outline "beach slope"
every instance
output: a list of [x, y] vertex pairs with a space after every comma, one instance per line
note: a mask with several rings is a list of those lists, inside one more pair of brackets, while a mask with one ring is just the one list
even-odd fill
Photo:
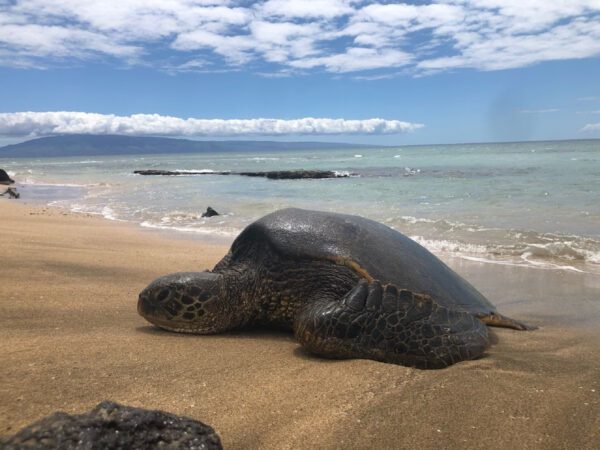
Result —
[[596, 278], [574, 273], [456, 262], [452, 265], [496, 304], [503, 313], [537, 324], [541, 328], [532, 332], [494, 329], [494, 344], [482, 359], [461, 363], [444, 370], [424, 371], [364, 360], [332, 361], [313, 357], [302, 352], [290, 334], [264, 331], [240, 332], [214, 336], [179, 335], [157, 330], [136, 314], [137, 293], [156, 277], [170, 272], [209, 269], [225, 254], [226, 247], [142, 230], [133, 226], [0, 199], [0, 435], [12, 434], [27, 424], [57, 410], [80, 413], [107, 399], [138, 407], [158, 409], [202, 420], [217, 429], [226, 449], [269, 448], [562, 448], [593, 449], [600, 441], [600, 334], [598, 330], [600, 284]]

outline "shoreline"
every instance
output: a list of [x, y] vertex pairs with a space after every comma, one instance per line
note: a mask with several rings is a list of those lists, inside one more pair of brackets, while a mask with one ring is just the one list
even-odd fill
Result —
[[[482, 251], [476, 249], [485, 247], [485, 243], [446, 239], [427, 238], [384, 221], [379, 221], [401, 232], [416, 241], [445, 262], [459, 259], [476, 263], [540, 270], [576, 272], [593, 276], [600, 276], [600, 265], [596, 261], [597, 255], [588, 261], [588, 256], [576, 255], [574, 258], [567, 248], [566, 258], [550, 253], [546, 256], [536, 255], [536, 244], [529, 244], [533, 249], [524, 249], [524, 253], [512, 255], [503, 254], [499, 256], [492, 250]], [[217, 227], [196, 227], [157, 223], [147, 219], [117, 218], [110, 207], [108, 212], [101, 212], [81, 210], [81, 207], [60, 203], [71, 201], [75, 198], [86, 198], [80, 192], [85, 191], [86, 195], [99, 186], [94, 184], [82, 185], [51, 183], [16, 183], [16, 187], [24, 189], [29, 187], [35, 190], [46, 188], [49, 192], [36, 193], [33, 198], [20, 198], [21, 203], [54, 208], [71, 213], [98, 217], [111, 222], [126, 222], [143, 229], [164, 232], [173, 237], [216, 244], [229, 245], [248, 223], [242, 224], [239, 230], [228, 225], [224, 225], [224, 229]], [[562, 236], [562, 239], [578, 238], [583, 240], [596, 238], [585, 235], [580, 236], [567, 233], [553, 233], [531, 230], [506, 229], [507, 232], [540, 234], [540, 236]], [[400, 218], [410, 222], [425, 222], [432, 223], [446, 219], [432, 220], [408, 216]], [[448, 221], [449, 226], [467, 226], [464, 224]], [[68, 194], [60, 196], [57, 191], [67, 189]], [[226, 218], [232, 214], [222, 214], [221, 218]], [[345, 212], [349, 214], [361, 214], [354, 212]], [[56, 199], [57, 195], [64, 198]], [[585, 252], [589, 250], [578, 250]]]
[[304, 354], [290, 334], [263, 330], [240, 331], [211, 336], [180, 335], [161, 331], [147, 324], [134, 310], [138, 292], [156, 277], [170, 272], [210, 268], [225, 254], [227, 247], [156, 230], [142, 230], [136, 225], [0, 199], [0, 246], [3, 250], [3, 269], [0, 273], [0, 402], [0, 435], [12, 434], [25, 425], [57, 410], [79, 413], [106, 399], [144, 408], [160, 409], [202, 420], [217, 429], [225, 448], [472, 448], [593, 448], [600, 438], [600, 358], [598, 325], [600, 289], [597, 279], [574, 273], [484, 265], [457, 259], [447, 262], [488, 297], [502, 313], [541, 327], [532, 333], [493, 328], [494, 343], [480, 360], [462, 362], [444, 370], [425, 371], [365, 360], [331, 361]]

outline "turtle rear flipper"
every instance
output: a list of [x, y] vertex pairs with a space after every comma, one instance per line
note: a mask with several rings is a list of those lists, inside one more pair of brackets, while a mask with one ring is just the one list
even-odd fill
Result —
[[400, 289], [393, 285], [382, 286], [377, 280], [369, 284], [362, 279], [343, 299], [320, 299], [310, 303], [297, 317], [294, 323], [294, 332], [301, 344], [310, 352], [332, 358], [363, 358], [427, 369], [442, 368], [463, 360], [480, 357], [489, 344], [486, 326], [471, 314], [441, 306], [427, 296]]
[[532, 330], [538, 329], [536, 326], [529, 325], [511, 318], [495, 312], [487, 314], [477, 315], [477, 318], [487, 325], [497, 327], [508, 328], [521, 331]]

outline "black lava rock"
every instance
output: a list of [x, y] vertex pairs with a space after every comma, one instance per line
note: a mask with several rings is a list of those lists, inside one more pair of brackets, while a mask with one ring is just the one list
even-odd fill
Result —
[[10, 184], [14, 183], [14, 180], [11, 179], [5, 170], [1, 169], [0, 170], [0, 184]]
[[205, 450], [222, 449], [220, 438], [211, 427], [198, 421], [163, 412], [130, 407], [104, 400], [88, 413], [77, 415], [72, 415], [62, 412], [57, 412], [26, 427], [13, 436], [0, 440], [0, 446], [3, 450], [48, 449], [83, 449], [87, 450], [114, 449], [174, 449]]
[[152, 169], [147, 170], [135, 170], [134, 174], [145, 175], [182, 176], [199, 175], [235, 175], [255, 177], [261, 177], [278, 180], [285, 179], [311, 179], [334, 178], [343, 178], [355, 175], [347, 172], [338, 172], [326, 170], [296, 170], [276, 171], [242, 172], [216, 171], [217, 172], [195, 171], [175, 171]]
[[211, 207], [209, 206], [206, 211], [206, 212], [203, 213], [201, 217], [211, 217], [220, 215], [218, 212]]
[[181, 171], [162, 170], [160, 169], [149, 169], [147, 170], [136, 170], [132, 173], [140, 175], [150, 175], [159, 176], [157, 175], [166, 176], [179, 176], [202, 175], [228, 175], [232, 173], [225, 171], [218, 172], [196, 171], [191, 170]]
[[239, 175], [255, 177], [265, 177], [269, 179], [275, 179], [279, 180], [284, 179], [311, 179], [334, 178], [346, 177], [350, 174], [324, 170], [290, 170], [288, 171], [277, 171], [255, 172], [242, 172], [236, 173]]

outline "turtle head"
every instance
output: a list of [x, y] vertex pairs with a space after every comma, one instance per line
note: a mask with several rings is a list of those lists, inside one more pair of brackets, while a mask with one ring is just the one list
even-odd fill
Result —
[[223, 276], [209, 272], [181, 272], [164, 276], [157, 279], [149, 285], [140, 293], [137, 308], [139, 314], [153, 324], [171, 331], [205, 334], [216, 333], [230, 328], [230, 316], [227, 312], [228, 299], [224, 299]]

